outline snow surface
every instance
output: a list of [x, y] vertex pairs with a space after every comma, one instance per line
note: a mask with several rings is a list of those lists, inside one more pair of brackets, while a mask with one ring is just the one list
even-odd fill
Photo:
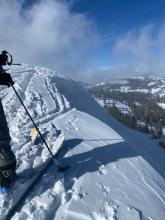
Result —
[[[105, 112], [103, 108], [91, 97], [86, 92], [80, 83], [74, 81], [60, 74], [45, 68], [22, 65], [22, 67], [13, 68], [9, 69], [14, 80], [16, 82], [15, 87], [44, 135], [50, 146], [52, 146], [58, 130], [62, 130], [66, 135], [67, 139], [60, 153], [60, 164], [71, 164], [71, 169], [62, 174], [58, 175], [54, 172], [54, 163], [50, 168], [26, 199], [20, 206], [20, 210], [13, 216], [12, 220], [36, 219], [73, 220], [165, 220], [165, 151], [159, 147], [156, 140], [149, 139], [146, 135], [136, 132], [125, 127]], [[17, 173], [31, 172], [32, 168], [38, 168], [46, 159], [48, 153], [40, 139], [37, 145], [31, 146], [30, 139], [30, 135], [32, 124], [11, 88], [7, 88], [1, 87], [0, 93], [8, 120], [12, 139], [12, 147], [16, 154], [18, 161]]]
[[99, 99], [94, 97], [94, 98], [102, 108], [103, 107], [105, 106], [105, 101], [103, 99]]
[[101, 107], [104, 107], [106, 102], [107, 106], [112, 107], [114, 103], [115, 106], [121, 113], [126, 114], [131, 114], [132, 112], [131, 108], [129, 106], [118, 101], [115, 101], [111, 99], [109, 99], [105, 101], [102, 99], [96, 99], [95, 97], [95, 99]]
[[159, 106], [163, 109], [165, 109], [165, 103], [158, 103]]

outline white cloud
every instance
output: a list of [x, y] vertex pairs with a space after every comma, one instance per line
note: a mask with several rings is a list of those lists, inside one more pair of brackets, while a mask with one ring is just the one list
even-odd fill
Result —
[[[99, 69], [93, 69], [88, 72], [88, 74], [90, 77], [91, 81], [95, 81], [108, 80], [119, 78], [126, 78], [132, 76], [136, 76], [146, 74], [157, 74], [165, 76], [165, 23], [159, 25], [153, 24], [147, 25], [140, 28], [137, 28], [129, 32], [124, 34], [117, 38], [111, 50], [109, 48], [109, 63], [107, 62], [106, 66]], [[110, 40], [106, 42], [106, 46], [112, 42]], [[105, 52], [107, 53], [108, 48]]]
[[75, 74], [75, 76], [85, 68], [85, 65], [91, 51], [97, 42], [98, 38], [94, 24], [86, 15], [75, 13], [71, 11], [71, 5], [63, 1], [53, 0], [42, 0], [26, 10], [22, 8], [23, 0], [12, 0], [12, 5], [10, 0], [0, 0], [0, 28], [1, 32], [0, 39], [0, 48], [9, 50], [14, 56], [19, 61], [26, 63], [51, 67], [59, 71], [67, 73]]
[[136, 30], [128, 33], [125, 37], [119, 39], [116, 43], [113, 49], [113, 55], [115, 58], [118, 67], [119, 66], [124, 64], [128, 67], [128, 71], [132, 71], [134, 73], [137, 69], [142, 72], [155, 73], [160, 74], [165, 73], [165, 64], [164, 60], [165, 54], [165, 26], [164, 24], [159, 27], [155, 25], [151, 24], [141, 28], [140, 30]]
[[[165, 64], [164, 60], [165, 54], [165, 24], [161, 26], [151, 25], [147, 25], [141, 28], [136, 29], [120, 36], [109, 53], [109, 63], [106, 64], [106, 68], [97, 68], [92, 70], [86, 71], [86, 64], [90, 64], [90, 54], [97, 45], [98, 47], [98, 34], [94, 22], [84, 14], [76, 13], [72, 11], [71, 4], [66, 3], [69, 1], [55, 0], [40, 0], [31, 7], [25, 10], [22, 6], [25, 0], [12, 0], [12, 5], [10, 0], [0, 0], [0, 28], [1, 32], [0, 37], [0, 49], [3, 50], [5, 49], [12, 53], [14, 58], [18, 61], [31, 64], [50, 67], [69, 75], [74, 78], [90, 80], [104, 80], [114, 78], [125, 77], [137, 74], [137, 72], [165, 74]], [[98, 60], [105, 59], [105, 54], [101, 54]], [[95, 66], [99, 66], [97, 62]], [[109, 41], [110, 45], [113, 42]], [[92, 60], [93, 63], [97, 61]]]

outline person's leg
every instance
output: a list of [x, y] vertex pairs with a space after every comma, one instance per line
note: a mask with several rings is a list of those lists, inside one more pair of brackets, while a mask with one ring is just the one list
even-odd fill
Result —
[[10, 137], [9, 131], [6, 119], [1, 101], [0, 99], [0, 182], [2, 186], [9, 185], [10, 185], [10, 183], [13, 175], [14, 176], [15, 176], [16, 170], [16, 159], [14, 154], [11, 149], [10, 142], [11, 138]]
[[3, 107], [1, 102], [1, 98], [0, 101], [0, 147], [9, 146], [10, 144], [11, 138], [9, 132], [9, 130], [6, 118]]

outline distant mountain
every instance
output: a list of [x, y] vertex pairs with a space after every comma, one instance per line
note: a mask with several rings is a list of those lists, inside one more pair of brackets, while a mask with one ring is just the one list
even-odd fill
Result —
[[152, 76], [152, 75], [150, 76], [130, 77], [125, 79], [117, 80], [113, 80], [110, 82], [100, 82], [95, 84], [95, 87], [103, 87], [112, 89], [119, 90], [122, 92], [141, 92], [148, 93], [157, 94], [161, 96], [165, 95], [165, 78], [157, 76]]

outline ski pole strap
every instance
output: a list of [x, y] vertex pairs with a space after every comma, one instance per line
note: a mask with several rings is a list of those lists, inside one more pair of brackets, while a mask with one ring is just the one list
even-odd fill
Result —
[[51, 150], [43, 136], [40, 131], [38, 127], [34, 121], [26, 107], [23, 102], [16, 90], [14, 86], [11, 84], [11, 86], [13, 89], [16, 95], [20, 101], [25, 110], [32, 122], [39, 134], [42, 140], [47, 148], [49, 152], [52, 157], [53, 159], [54, 157], [54, 156]]

